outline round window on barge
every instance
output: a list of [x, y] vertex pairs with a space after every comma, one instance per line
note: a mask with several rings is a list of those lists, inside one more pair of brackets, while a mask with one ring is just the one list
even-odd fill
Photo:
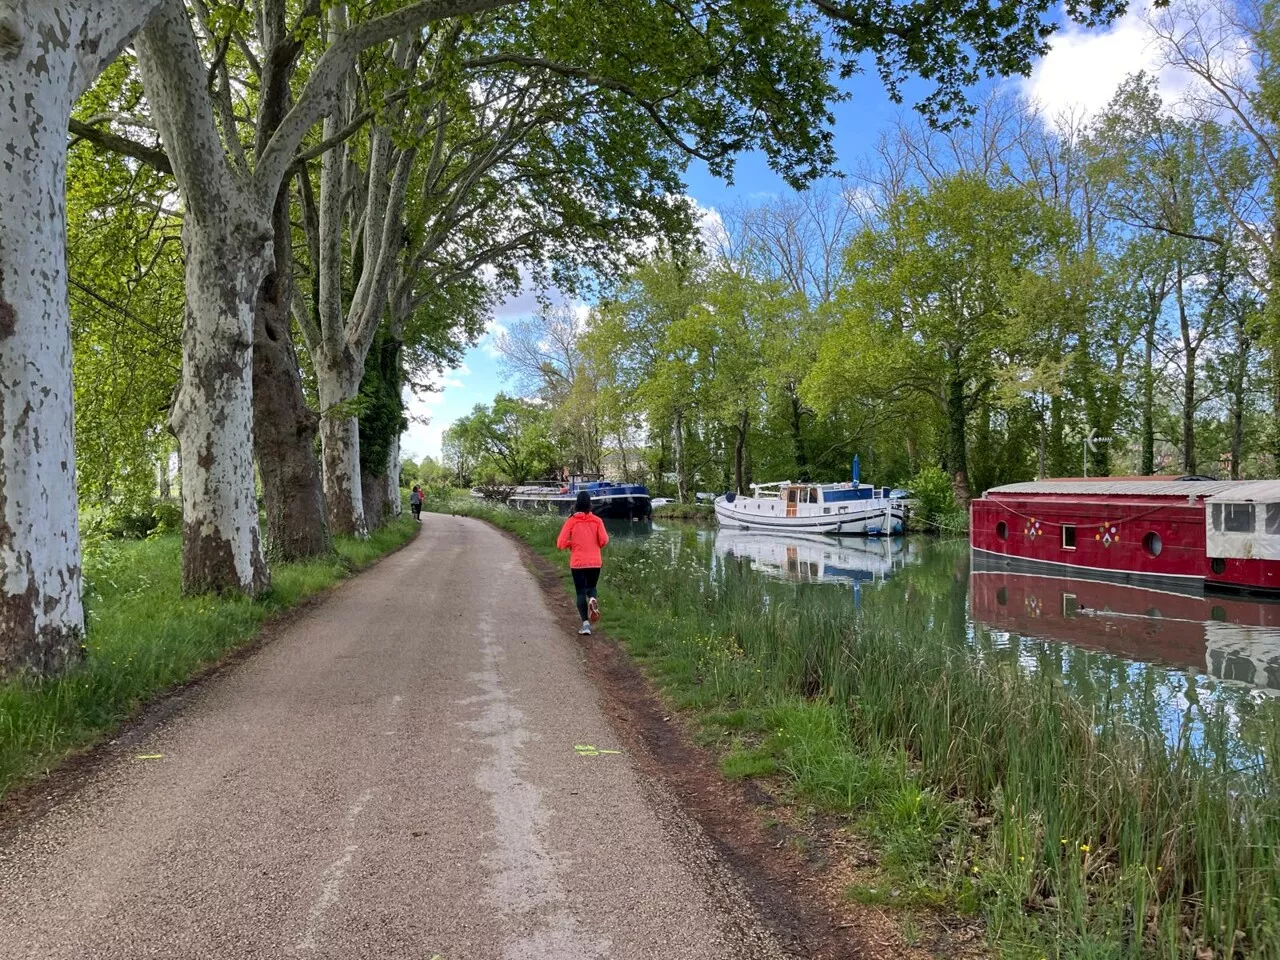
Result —
[[1211, 570], [1216, 575], [1223, 575], [1226, 571], [1226, 563], [1224, 558], [1213, 558], [1211, 564]]
[[996, 533], [999, 539], [1006, 540], [1008, 536], [1008, 529], [1006, 523], [1003, 521], [999, 521], [996, 525]]
[[1158, 533], [1153, 531], [1147, 533], [1143, 540], [1143, 547], [1147, 554], [1152, 557], [1157, 557], [1161, 554], [1163, 547], [1161, 538]]

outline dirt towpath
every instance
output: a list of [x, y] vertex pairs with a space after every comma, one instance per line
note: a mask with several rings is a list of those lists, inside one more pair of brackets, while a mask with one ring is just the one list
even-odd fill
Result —
[[749, 909], [737, 883], [659, 785], [645, 780], [616, 742], [562, 613], [552, 611], [512, 542], [472, 520], [428, 515], [416, 541], [307, 611], [250, 660], [192, 692], [176, 716], [139, 738], [127, 738], [74, 797], [18, 830], [0, 849], [0, 958], [368, 958], [418, 960], [695, 960], [786, 957]]

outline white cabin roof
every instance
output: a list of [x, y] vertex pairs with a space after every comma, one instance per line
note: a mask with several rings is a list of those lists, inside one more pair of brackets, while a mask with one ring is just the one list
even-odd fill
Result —
[[1280, 502], [1280, 481], [1274, 480], [1260, 480], [1256, 481], [1237, 481], [1227, 490], [1209, 497], [1207, 502], [1261, 502], [1265, 503]]
[[1073, 479], [1057, 479], [1015, 483], [992, 488], [983, 496], [1002, 495], [1081, 495], [1104, 496], [1164, 496], [1214, 500], [1219, 502], [1266, 501], [1280, 500], [1280, 481], [1203, 481], [1168, 479], [1153, 477], [1139, 479], [1121, 478]]

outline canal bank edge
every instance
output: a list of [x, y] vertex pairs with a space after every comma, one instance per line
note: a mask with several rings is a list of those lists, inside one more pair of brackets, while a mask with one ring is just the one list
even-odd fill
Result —
[[579, 636], [567, 573], [520, 535], [485, 517], [462, 512], [498, 530], [516, 546], [525, 565], [541, 587], [549, 605], [583, 650], [585, 670], [607, 699], [606, 714], [638, 770], [667, 788], [742, 882], [751, 903], [779, 940], [800, 956], [817, 960], [971, 958], [990, 956], [980, 924], [971, 918], [938, 916], [926, 931], [905, 931], [902, 923], [874, 906], [860, 904], [846, 895], [851, 884], [865, 885], [877, 857], [849, 836], [845, 819], [803, 808], [771, 792], [753, 777], [728, 778], [720, 768], [725, 753], [699, 743], [697, 716], [665, 703], [656, 683], [623, 646], [598, 627], [592, 635]]

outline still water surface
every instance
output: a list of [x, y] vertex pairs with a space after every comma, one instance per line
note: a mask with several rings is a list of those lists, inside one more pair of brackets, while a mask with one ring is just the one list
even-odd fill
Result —
[[839, 592], [858, 618], [892, 616], [904, 603], [932, 605], [933, 621], [976, 658], [1013, 662], [1029, 672], [1052, 672], [1078, 697], [1107, 710], [1118, 710], [1145, 730], [1161, 730], [1168, 741], [1201, 741], [1209, 716], [1225, 719], [1236, 743], [1217, 745], [1247, 764], [1257, 753], [1238, 740], [1242, 721], [1273, 723], [1280, 719], [1280, 604], [1237, 598], [1219, 598], [978, 569], [972, 566], [967, 540], [913, 537], [878, 540], [753, 532], [666, 522], [612, 526], [617, 546], [673, 560], [691, 550], [710, 579], [729, 564], [738, 565], [786, 590]]

